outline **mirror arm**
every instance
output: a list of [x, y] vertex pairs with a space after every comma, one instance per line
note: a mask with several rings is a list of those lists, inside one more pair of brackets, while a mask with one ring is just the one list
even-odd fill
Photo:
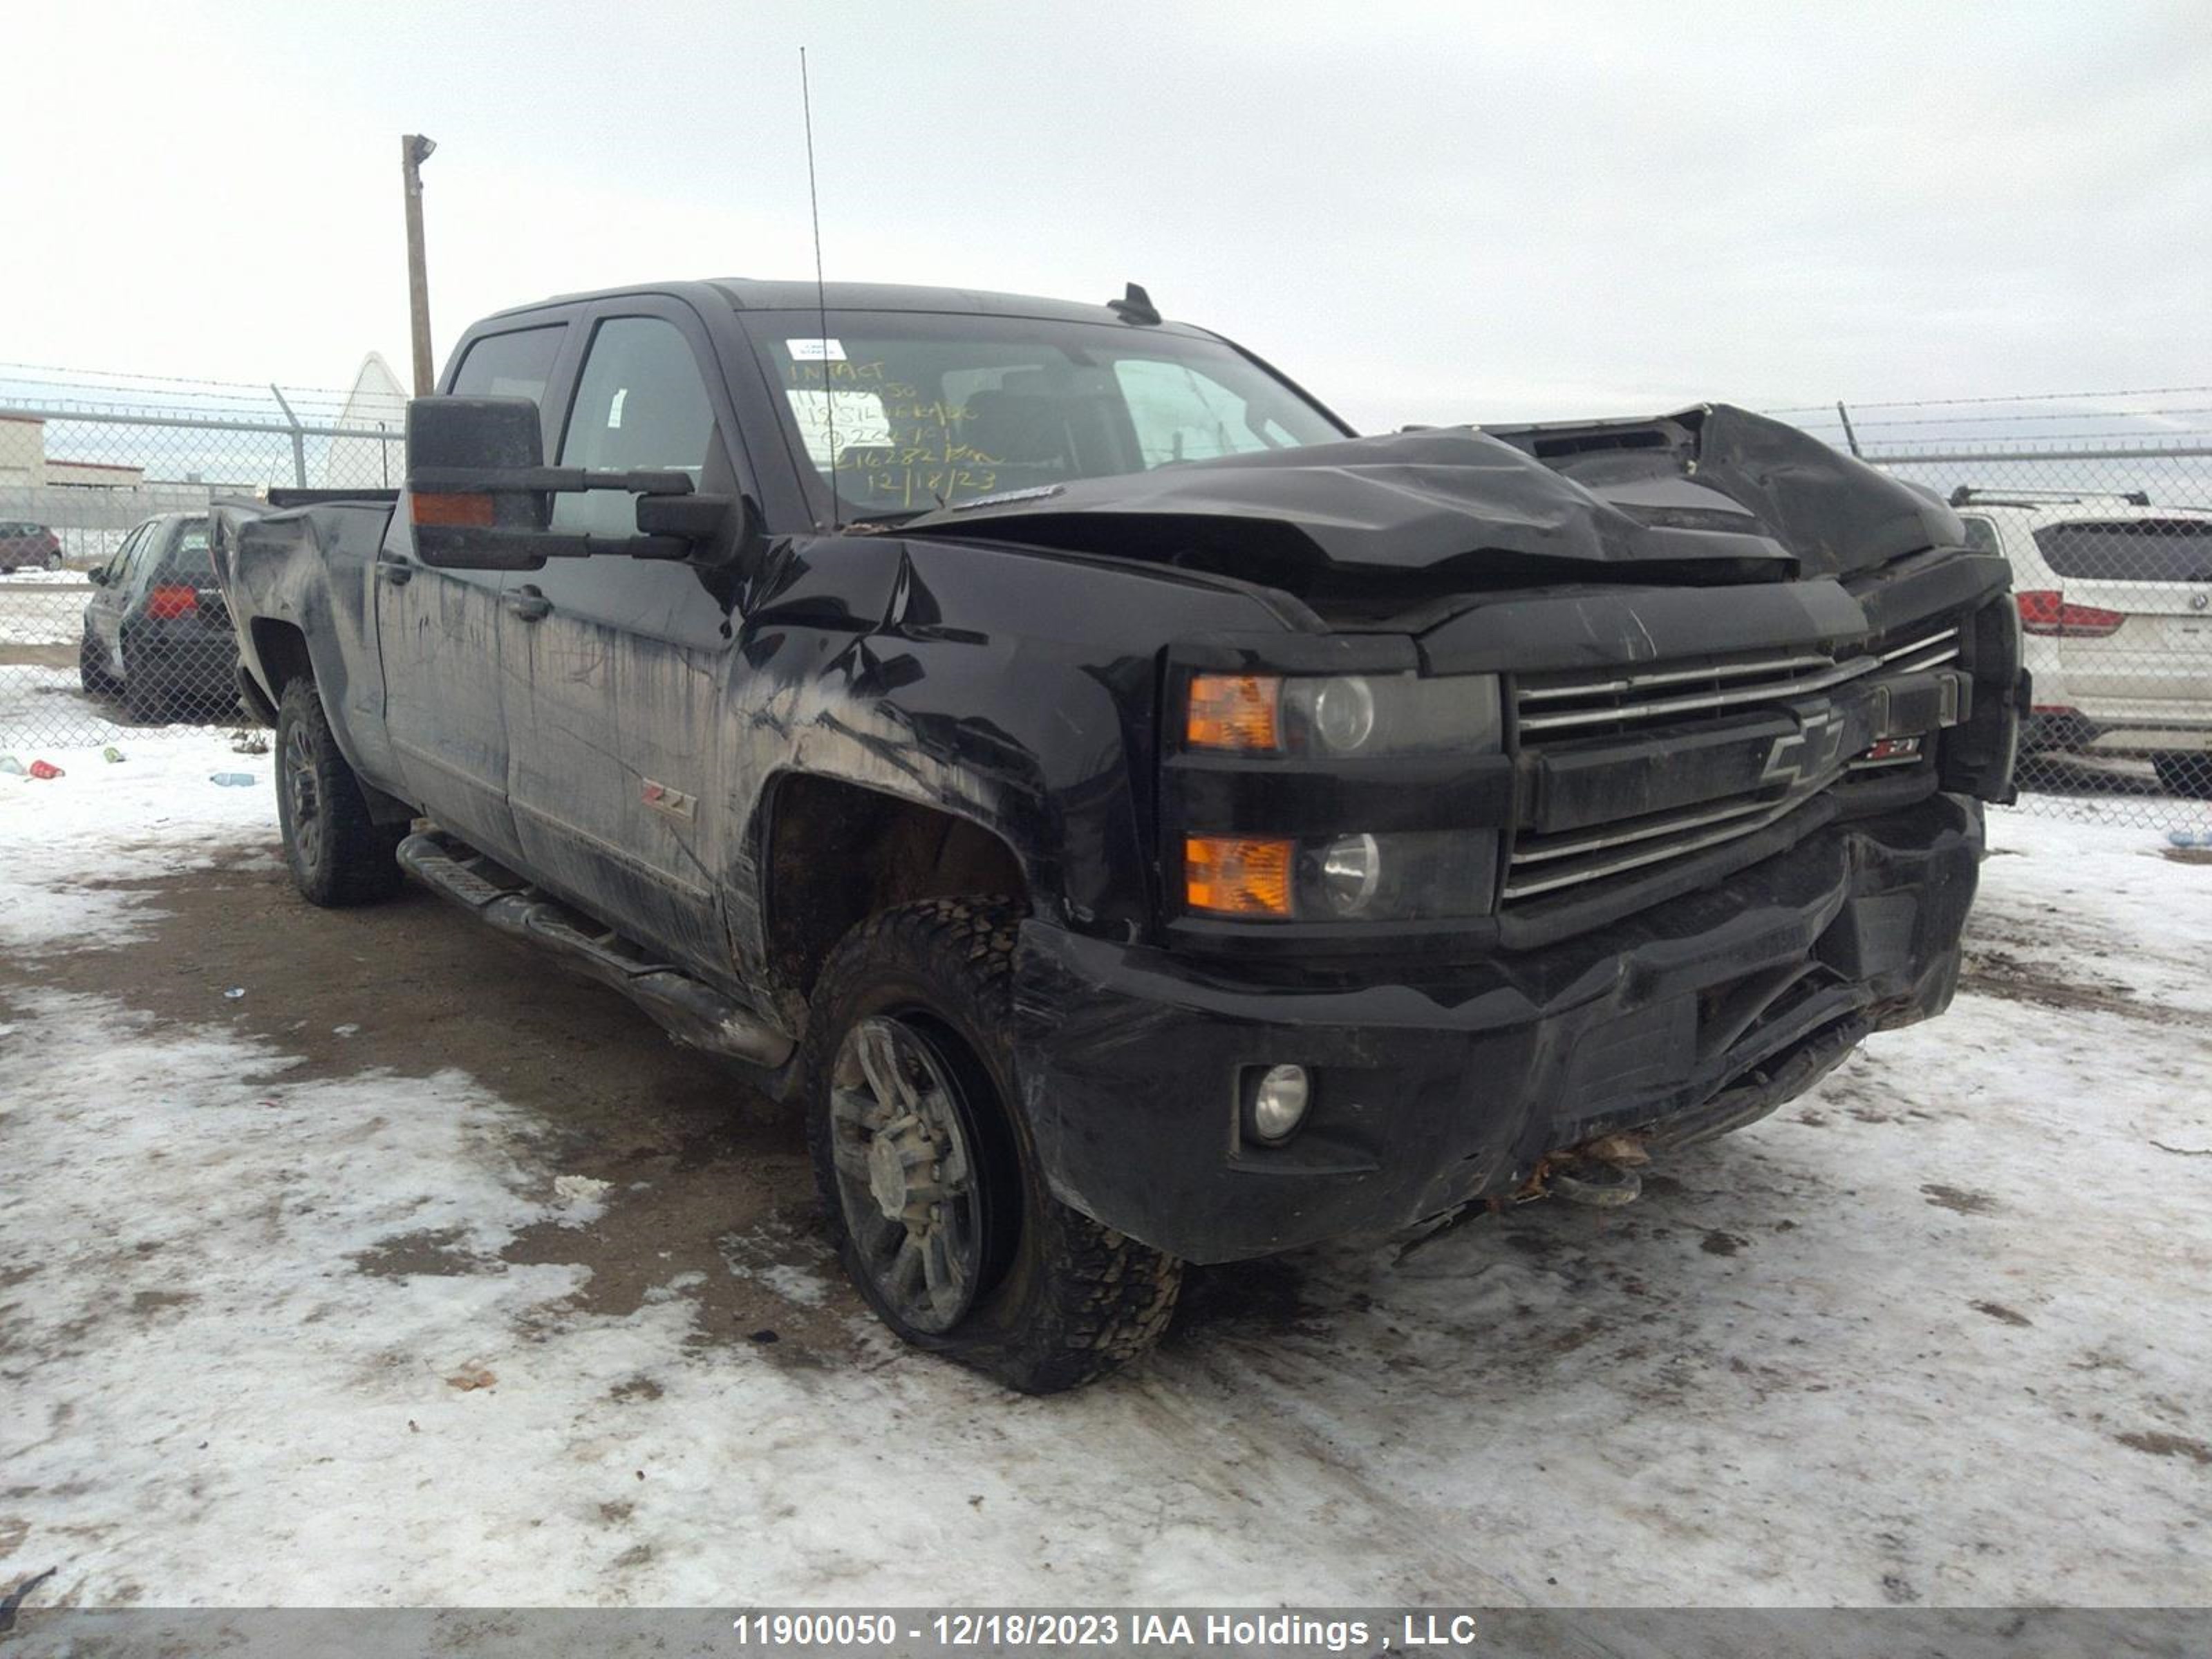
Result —
[[410, 469], [406, 482], [410, 491], [436, 495], [538, 493], [568, 494], [597, 490], [618, 490], [650, 497], [673, 497], [691, 495], [694, 485], [686, 473], [668, 471], [600, 471], [578, 468], [537, 466], [489, 468], [425, 466]]

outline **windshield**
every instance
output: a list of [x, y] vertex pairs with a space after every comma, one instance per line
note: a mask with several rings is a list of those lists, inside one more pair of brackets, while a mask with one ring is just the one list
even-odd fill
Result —
[[1337, 441], [1346, 435], [1328, 416], [1247, 358], [1222, 343], [1121, 325], [956, 314], [831, 311], [825, 320], [811, 313], [757, 313], [746, 319], [795, 449], [811, 463], [825, 516], [833, 463], [841, 514], [848, 520], [927, 512], [955, 501], [1229, 455]]

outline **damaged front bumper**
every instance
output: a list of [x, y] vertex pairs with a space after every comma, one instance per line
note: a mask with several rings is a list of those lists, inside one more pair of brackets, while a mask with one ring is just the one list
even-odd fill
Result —
[[[1026, 923], [1017, 976], [1018, 1062], [1027, 1125], [1054, 1194], [1095, 1219], [1174, 1255], [1200, 1262], [1241, 1260], [1337, 1237], [1394, 1231], [1523, 1185], [1547, 1154], [1620, 1130], [1644, 1130], [1662, 1146], [1717, 1133], [1761, 1115], [1809, 1085], [1866, 1035], [1941, 1012], [1956, 986], [1960, 932], [1974, 891], [1983, 836], [1978, 803], [1941, 793], [1878, 817], [1835, 823], [1715, 887], [1659, 905], [1599, 934], [1379, 985], [1344, 963], [1321, 971], [1265, 965], [1273, 978]], [[1285, 1145], [1262, 1146], [1241, 1133], [1242, 1094], [1267, 1066], [1305, 1066], [1314, 1090], [1306, 1121]]]

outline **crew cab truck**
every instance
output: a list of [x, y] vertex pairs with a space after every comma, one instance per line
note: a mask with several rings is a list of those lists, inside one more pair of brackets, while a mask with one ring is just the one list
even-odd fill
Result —
[[1934, 1015], [1951, 997], [1982, 844], [1981, 802], [2007, 799], [2024, 690], [2004, 561], [1969, 549], [1951, 509], [1789, 428], [1723, 405], [1653, 419], [1361, 436], [1259, 357], [1201, 328], [1164, 321], [1140, 289], [1103, 307], [928, 289], [726, 281], [557, 298], [476, 324], [409, 419], [404, 491], [219, 507], [218, 538], [247, 700], [274, 725], [284, 853], [310, 901], [355, 904], [392, 893], [405, 870], [492, 924], [559, 953], [776, 1095], [801, 1097], [827, 1221], [859, 1291], [901, 1336], [1034, 1392], [1082, 1383], [1145, 1349], [1170, 1315], [1182, 1267], [1402, 1231], [1548, 1190], [1619, 1197], [1650, 1152], [1742, 1126], [1808, 1087], [1869, 1034]]

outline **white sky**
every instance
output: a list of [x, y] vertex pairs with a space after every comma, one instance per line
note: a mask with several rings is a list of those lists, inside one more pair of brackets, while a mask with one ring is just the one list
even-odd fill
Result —
[[811, 274], [796, 48], [810, 47], [829, 274], [1103, 299], [1140, 280], [1169, 314], [1218, 328], [1269, 357], [1358, 424], [1656, 410], [1710, 397], [1765, 407], [1804, 402], [2200, 384], [2212, 378], [2212, 3], [1739, 5], [805, 5], [42, 4], [11, 0], [0, 15], [9, 118], [0, 161], [9, 255], [0, 261], [0, 362], [341, 386], [371, 346], [405, 373], [407, 337], [397, 138], [419, 130], [441, 144], [424, 171], [437, 352], [476, 314], [549, 293], [672, 276]]

